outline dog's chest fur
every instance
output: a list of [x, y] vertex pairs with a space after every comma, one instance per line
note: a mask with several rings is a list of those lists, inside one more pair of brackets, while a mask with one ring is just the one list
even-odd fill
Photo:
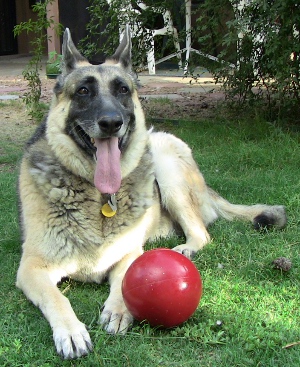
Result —
[[157, 194], [154, 179], [152, 156], [147, 147], [138, 165], [127, 177], [123, 178], [121, 188], [116, 195], [118, 207], [116, 215], [107, 219], [101, 212], [102, 206], [107, 203], [108, 197], [100, 194], [91, 182], [70, 172], [66, 167], [62, 166], [44, 139], [31, 147], [26, 158], [29, 168], [29, 173], [34, 182], [38, 200], [46, 211], [43, 216], [47, 219], [43, 229], [47, 238], [47, 243], [52, 243], [52, 247], [45, 250], [45, 254], [48, 258], [57, 263], [66, 259], [82, 257], [87, 258], [92, 262], [101, 247], [113, 242], [118, 235], [131, 228], [153, 203], [157, 198]]

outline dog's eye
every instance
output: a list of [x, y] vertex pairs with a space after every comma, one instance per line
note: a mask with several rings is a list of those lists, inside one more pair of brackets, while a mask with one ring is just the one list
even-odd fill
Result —
[[78, 89], [77, 92], [78, 95], [87, 95], [89, 94], [89, 90], [85, 87], [82, 87]]
[[127, 94], [129, 90], [128, 87], [124, 86], [121, 86], [119, 90], [120, 93], [123, 94]]

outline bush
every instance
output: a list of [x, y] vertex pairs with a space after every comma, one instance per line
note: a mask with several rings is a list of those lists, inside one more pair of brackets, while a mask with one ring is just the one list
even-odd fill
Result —
[[[268, 1], [254, 0], [248, 3], [246, 7], [239, 9], [239, 0], [232, 0], [231, 4], [226, 0], [205, 0], [200, 11], [203, 15], [199, 17], [195, 31], [202, 48], [208, 53], [212, 52], [218, 47], [223, 47], [217, 55], [222, 62], [214, 63], [203, 61], [212, 73], [217, 81], [222, 81], [227, 97], [240, 103], [259, 101], [265, 103], [270, 117], [285, 115], [292, 110], [296, 110], [299, 116], [300, 88], [299, 72], [300, 68], [300, 5], [292, 0], [272, 0]], [[234, 7], [233, 16], [224, 23], [224, 9], [228, 9], [230, 5]], [[237, 67], [229, 68], [229, 62], [233, 62]]]
[[[150, 50], [152, 37], [148, 29], [158, 29], [163, 27], [163, 20], [162, 13], [167, 9], [172, 11], [172, 14], [177, 14], [182, 12], [183, 8], [177, 6], [179, 0], [143, 1], [146, 5], [152, 5], [143, 10], [138, 3], [130, 0], [115, 0], [111, 1], [109, 6], [107, 0], [90, 0], [90, 4], [88, 8], [90, 15], [90, 20], [86, 27], [88, 33], [86, 37], [80, 41], [79, 48], [86, 58], [93, 59], [96, 54], [100, 52], [106, 55], [112, 55], [119, 43], [119, 30], [123, 28], [128, 23], [135, 36], [132, 39], [133, 46], [132, 61], [134, 69], [138, 71], [147, 64], [147, 52]], [[155, 43], [160, 45], [160, 47], [155, 47], [155, 58], [160, 59], [169, 48], [172, 50], [169, 54], [174, 52], [172, 36], [170, 35], [166, 43], [163, 36], [155, 36]], [[126, 11], [121, 10], [126, 8]], [[101, 44], [98, 43], [101, 39]]]
[[23, 32], [31, 32], [35, 34], [35, 39], [30, 43], [33, 47], [33, 56], [32, 58], [22, 73], [24, 78], [28, 83], [29, 91], [25, 93], [24, 100], [29, 113], [34, 119], [39, 120], [43, 117], [44, 111], [44, 105], [40, 103], [41, 91], [41, 84], [40, 73], [42, 69], [42, 58], [45, 52], [45, 46], [47, 43], [48, 38], [47, 33], [47, 28], [54, 27], [59, 35], [61, 28], [60, 24], [55, 24], [53, 19], [47, 17], [47, 5], [52, 3], [55, 0], [44, 0], [46, 1], [36, 3], [32, 8], [33, 12], [37, 13], [37, 21], [30, 19], [26, 22], [22, 22], [14, 27], [14, 36], [18, 35]]

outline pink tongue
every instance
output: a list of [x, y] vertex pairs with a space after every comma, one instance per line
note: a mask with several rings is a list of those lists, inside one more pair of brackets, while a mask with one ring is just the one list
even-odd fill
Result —
[[97, 189], [102, 193], [111, 194], [116, 193], [119, 189], [121, 185], [121, 176], [120, 155], [120, 151], [118, 147], [118, 138], [112, 137], [113, 138], [101, 139], [95, 139], [95, 145], [97, 149], [96, 156], [97, 157], [96, 168], [94, 178], [94, 183]]

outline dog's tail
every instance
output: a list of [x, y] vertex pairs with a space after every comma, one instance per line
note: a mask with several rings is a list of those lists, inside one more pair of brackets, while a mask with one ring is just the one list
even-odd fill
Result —
[[215, 211], [219, 217], [222, 217], [228, 220], [238, 219], [242, 220], [251, 221], [253, 224], [255, 229], [270, 228], [268, 227], [274, 226], [280, 229], [284, 227], [287, 222], [287, 218], [286, 211], [284, 206], [276, 205], [273, 206], [269, 205], [260, 204], [252, 205], [241, 205], [233, 204], [229, 202], [216, 193], [216, 192], [209, 188], [209, 192], [212, 203]]

